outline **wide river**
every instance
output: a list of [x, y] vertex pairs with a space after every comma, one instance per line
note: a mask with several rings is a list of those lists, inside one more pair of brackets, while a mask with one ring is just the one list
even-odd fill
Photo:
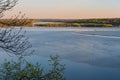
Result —
[[[27, 31], [26, 36], [28, 36], [30, 41], [33, 46], [33, 48], [31, 49], [35, 50], [34, 54], [31, 56], [27, 56], [26, 58], [27, 60], [32, 62], [33, 63], [38, 62], [42, 64], [46, 69], [50, 69], [46, 66], [48, 66], [48, 62], [50, 54], [51, 55], [59, 55], [61, 60], [62, 60], [63, 64], [66, 64], [65, 76], [67, 79], [68, 80], [120, 80], [120, 28], [72, 28], [74, 27], [66, 28], [36, 28], [38, 27], [33, 28], [29, 28], [25, 27], [27, 28], [22, 29]], [[9, 59], [12, 57], [4, 53], [6, 52], [1, 51], [0, 57], [1, 63], [3, 62], [5, 58]]]

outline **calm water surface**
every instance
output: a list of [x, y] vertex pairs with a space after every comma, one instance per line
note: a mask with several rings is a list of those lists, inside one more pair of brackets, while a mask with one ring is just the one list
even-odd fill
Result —
[[[39, 61], [44, 67], [45, 65], [46, 70], [50, 68], [46, 67], [48, 64], [49, 56], [58, 54], [62, 60], [62, 63], [66, 64], [66, 68], [65, 75], [67, 79], [68, 80], [120, 80], [120, 28], [74, 28], [70, 27], [72, 28], [25, 28], [26, 32], [27, 31], [26, 35], [30, 38], [30, 41], [33, 46], [34, 51], [35, 49], [35, 53], [33, 56], [27, 57], [26, 58], [27, 60], [33, 62], [31, 63], [37, 62]], [[10, 58], [8, 59], [12, 58], [3, 52], [0, 54], [1, 60], [1, 64], [4, 60], [4, 58]]]

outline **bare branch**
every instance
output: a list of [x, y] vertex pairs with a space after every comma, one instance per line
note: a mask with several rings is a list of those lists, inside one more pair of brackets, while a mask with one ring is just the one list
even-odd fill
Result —
[[3, 12], [12, 8], [15, 6], [18, 0], [0, 0], [0, 14], [1, 16]]
[[[12, 29], [14, 28], [0, 28], [0, 49], [1, 47], [4, 51], [12, 53], [16, 55], [22, 55], [28, 48], [32, 47], [29, 41], [28, 42], [28, 38], [26, 38], [25, 34], [26, 33], [21, 30], [23, 29], [17, 30], [19, 31]], [[16, 4], [18, 0], [0, 0], [0, 19], [3, 15], [4, 11], [8, 10], [14, 7]], [[20, 17], [20, 19], [24, 19], [24, 16], [26, 15], [22, 15], [21, 17], [21, 12], [18, 12], [20, 13], [16, 16], [14, 17], [16, 18], [6, 21], [8, 20], [2, 21], [4, 22], [0, 21], [1, 24], [9, 26], [17, 25], [18, 23], [22, 24], [24, 23], [25, 25], [25, 21], [20, 22], [19, 19]], [[16, 21], [17, 19], [17, 23]]]
[[17, 55], [21, 55], [28, 49], [32, 47], [29, 41], [28, 42], [28, 38], [25, 37], [25, 32], [21, 31], [23, 30], [21, 29], [18, 31], [16, 32], [12, 30], [14, 29], [4, 29], [0, 31], [0, 48], [1, 48], [7, 52], [13, 53]]

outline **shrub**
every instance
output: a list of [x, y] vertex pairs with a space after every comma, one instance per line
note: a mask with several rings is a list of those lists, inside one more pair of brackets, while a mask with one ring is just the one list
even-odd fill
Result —
[[60, 63], [58, 57], [59, 56], [51, 56], [49, 62], [50, 60], [51, 66], [52, 69], [45, 73], [44, 74], [44, 70], [45, 69], [41, 68], [40, 64], [37, 63], [34, 65], [31, 63], [27, 61], [22, 57], [19, 57], [18, 62], [12, 61], [14, 60], [9, 61], [5, 60], [5, 63], [2, 64], [2, 66], [0, 74], [2, 80], [65, 80], [64, 76], [63, 76], [65, 68], [65, 65], [61, 64]]

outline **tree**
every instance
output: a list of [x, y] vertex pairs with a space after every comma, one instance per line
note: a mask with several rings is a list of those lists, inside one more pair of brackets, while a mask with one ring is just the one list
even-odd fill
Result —
[[[26, 38], [24, 33], [22, 33], [21, 29], [17, 31], [19, 32], [14, 32], [12, 28], [8, 28], [4, 29], [0, 29], [0, 48], [1, 48], [6, 51], [9, 52], [13, 53], [17, 55], [21, 55], [26, 50], [31, 47], [30, 43], [27, 38]], [[10, 9], [14, 7], [16, 4], [18, 0], [0, 0], [0, 19], [2, 17], [5, 11]], [[7, 22], [5, 23], [4, 24], [4, 25], [8, 23]]]
[[[51, 61], [50, 59], [51, 65], [51, 67], [52, 69], [46, 73], [43, 72], [43, 68], [40, 67], [40, 64], [37, 63], [34, 65], [27, 61], [22, 57], [19, 57], [18, 62], [14, 61], [7, 61], [1, 65], [0, 72], [0, 79], [3, 80], [65, 80], [64, 75], [63, 77], [64, 68], [65, 70], [65, 65], [60, 64], [59, 61], [58, 56], [53, 57], [52, 55], [51, 57]], [[13, 28], [8, 28], [4, 29], [0, 28], [0, 48], [1, 48], [6, 51], [9, 52], [16, 54], [14, 55], [19, 55], [21, 56], [25, 51], [26, 50], [31, 47], [31, 45], [29, 41], [28, 42], [28, 38], [26, 38], [24, 34], [25, 34], [21, 29], [17, 32], [12, 29]], [[18, 0], [1, 0], [0, 3], [0, 14], [1, 18], [4, 12], [5, 11], [10, 9], [15, 6], [15, 5], [17, 1]], [[3, 23], [6, 24], [8, 23]]]
[[0, 16], [2, 17], [3, 16], [3, 12], [12, 8], [15, 6], [18, 0], [0, 0]]

